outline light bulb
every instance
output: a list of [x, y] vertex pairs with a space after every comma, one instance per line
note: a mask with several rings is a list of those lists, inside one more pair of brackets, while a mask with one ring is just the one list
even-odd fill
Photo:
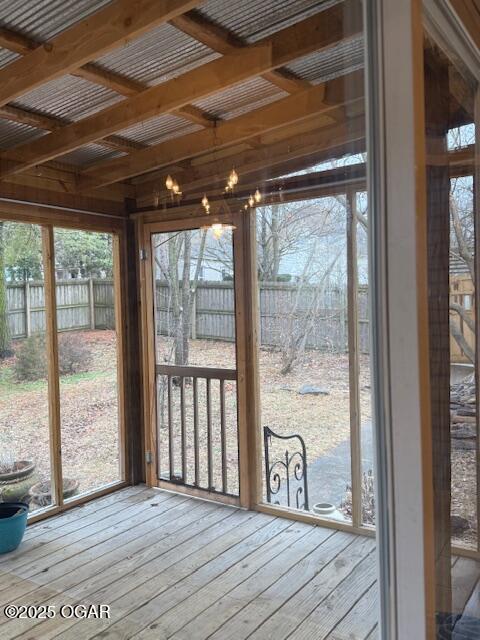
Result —
[[248, 201], [249, 206], [252, 207], [254, 206], [255, 202], [254, 197], [251, 195], [250, 194]]
[[172, 176], [168, 175], [165, 182], [166, 188], [171, 191], [174, 183], [173, 182]]
[[204, 207], [206, 208], [208, 206], [209, 202], [207, 197], [205, 193], [204, 195], [201, 202]]
[[215, 238], [218, 239], [222, 236], [223, 232], [223, 225], [219, 223], [216, 223], [211, 225], [212, 232]]
[[249, 209], [248, 208], [248, 204], [245, 204], [244, 207], [245, 210]]
[[238, 175], [234, 169], [232, 169], [232, 170], [229, 177], [229, 182], [232, 182], [233, 185], [236, 185], [238, 182]]
[[255, 202], [259, 203], [262, 199], [262, 196], [258, 188], [256, 189], [254, 196]]
[[210, 205], [208, 204], [205, 206], [205, 210], [208, 215], [210, 211]]

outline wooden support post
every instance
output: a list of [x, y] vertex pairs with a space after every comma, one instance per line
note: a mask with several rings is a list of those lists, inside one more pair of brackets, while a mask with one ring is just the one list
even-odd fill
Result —
[[[131, 446], [134, 439], [129, 432], [127, 436], [127, 418], [126, 383], [128, 376], [128, 363], [125, 356], [127, 349], [125, 301], [122, 293], [125, 289], [123, 251], [125, 244], [125, 234], [121, 237], [117, 234], [113, 234], [113, 282], [116, 343], [117, 371], [118, 414], [119, 456], [119, 469], [120, 479], [130, 481], [134, 472], [131, 467]], [[90, 278], [90, 295], [93, 302], [91, 309], [95, 319], [94, 292], [93, 278]], [[134, 396], [135, 392], [129, 386], [129, 398]], [[91, 328], [95, 330], [95, 320]], [[133, 428], [133, 424], [129, 422], [129, 427]]]
[[253, 508], [262, 502], [262, 484], [260, 402], [258, 367], [258, 334], [259, 330], [258, 297], [258, 285], [256, 275], [256, 254], [255, 213], [244, 214], [239, 212], [235, 219], [236, 230], [234, 234], [235, 309], [236, 315], [237, 380], [238, 408], [238, 433], [240, 468], [239, 475], [240, 504], [247, 508]]
[[449, 127], [449, 64], [439, 49], [427, 49], [425, 53], [425, 117], [427, 158], [442, 157], [446, 159], [444, 163], [429, 164], [427, 159], [426, 176], [427, 210], [428, 300], [429, 320], [429, 353], [432, 433], [431, 451], [433, 458], [434, 506], [434, 542], [436, 577], [436, 611], [451, 611], [451, 523], [450, 514], [451, 490], [450, 382], [450, 335], [449, 292], [450, 216], [450, 180], [447, 153], [447, 138]]
[[359, 361], [358, 338], [358, 281], [357, 258], [356, 191], [350, 191], [346, 194], [347, 232], [347, 306], [348, 328], [349, 376], [350, 427], [351, 467], [352, 507], [352, 523], [356, 528], [362, 525], [362, 475], [361, 452], [361, 424], [359, 386]]
[[31, 294], [30, 289], [30, 282], [26, 280], [24, 289], [25, 303], [25, 330], [27, 338], [31, 336], [31, 300], [30, 298]]
[[129, 221], [125, 223], [124, 233], [120, 239], [118, 254], [118, 261], [121, 277], [116, 287], [121, 287], [121, 291], [115, 297], [117, 310], [117, 298], [121, 297], [120, 317], [116, 317], [117, 340], [121, 340], [119, 333], [121, 327], [123, 332], [125, 381], [125, 389], [128, 389], [128, 402], [125, 392], [123, 392], [125, 431], [125, 446], [128, 452], [127, 480], [133, 484], [145, 481], [143, 417], [141, 356], [140, 305], [139, 299], [140, 285], [140, 277], [138, 259], [137, 228], [133, 222]]
[[48, 394], [51, 473], [52, 496], [57, 506], [62, 507], [63, 503], [62, 477], [61, 438], [60, 391], [58, 353], [58, 343], [55, 272], [54, 247], [54, 234], [52, 226], [43, 226], [42, 231], [42, 243], [44, 267], [45, 304], [46, 326], [46, 339], [48, 363]]
[[95, 330], [96, 325], [95, 320], [95, 299], [94, 282], [92, 276], [89, 279], [89, 304], [90, 326], [90, 330]]

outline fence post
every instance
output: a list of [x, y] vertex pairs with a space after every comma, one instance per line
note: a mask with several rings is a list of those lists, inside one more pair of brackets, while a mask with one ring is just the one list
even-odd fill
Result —
[[91, 330], [95, 330], [96, 326], [95, 325], [95, 309], [94, 286], [94, 282], [92, 276], [89, 279], [89, 298], [90, 326]]
[[30, 284], [27, 280], [24, 287], [25, 305], [25, 322], [26, 336], [27, 338], [31, 336], [31, 309], [30, 288]]

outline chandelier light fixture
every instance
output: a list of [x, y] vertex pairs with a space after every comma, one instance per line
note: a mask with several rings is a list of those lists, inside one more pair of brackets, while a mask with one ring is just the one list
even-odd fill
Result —
[[218, 240], [221, 238], [224, 232], [229, 230], [232, 231], [236, 229], [235, 225], [230, 224], [226, 224], [215, 222], [210, 225], [203, 226], [201, 230], [211, 231], [215, 239]]
[[239, 178], [237, 172], [233, 168], [228, 177], [227, 184], [225, 188], [225, 192], [233, 191], [234, 187], [238, 184]]
[[180, 197], [182, 194], [180, 187], [178, 183], [175, 179], [173, 179], [171, 175], [167, 175], [167, 177], [165, 181], [165, 185], [168, 191], [170, 191], [172, 200], [174, 200], [174, 196]]

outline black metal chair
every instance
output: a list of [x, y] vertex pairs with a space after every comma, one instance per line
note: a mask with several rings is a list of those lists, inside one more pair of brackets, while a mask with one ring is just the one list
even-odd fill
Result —
[[[267, 426], [264, 426], [264, 445], [267, 501], [272, 504], [272, 496], [278, 496], [274, 503], [282, 506], [279, 499], [285, 483], [285, 499], [287, 508], [292, 506], [292, 499], [294, 495], [295, 505], [297, 509], [309, 510], [306, 448], [303, 438], [297, 434], [286, 436], [279, 435]], [[291, 453], [287, 446], [282, 457], [271, 462], [271, 447], [273, 438], [283, 441], [297, 440], [300, 446]], [[294, 493], [291, 495], [292, 489]]]

